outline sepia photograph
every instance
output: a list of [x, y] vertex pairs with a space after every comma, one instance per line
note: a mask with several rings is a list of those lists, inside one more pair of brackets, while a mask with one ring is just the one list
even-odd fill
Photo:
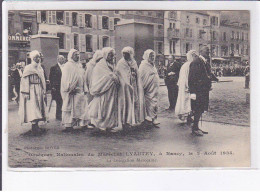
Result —
[[250, 113], [250, 10], [177, 10], [173, 9], [165, 10], [124, 10], [120, 9], [108, 10], [60, 10], [30, 10], [8, 9], [8, 73], [8, 125], [8, 169], [45, 168], [163, 168], [214, 168], [218, 167], [239, 168], [251, 168]]

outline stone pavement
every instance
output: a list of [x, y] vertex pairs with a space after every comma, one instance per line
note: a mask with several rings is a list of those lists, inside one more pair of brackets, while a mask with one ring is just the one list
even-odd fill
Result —
[[[174, 167], [178, 168], [195, 167], [246, 167], [250, 165], [250, 128], [245, 121], [241, 120], [245, 125], [224, 124], [219, 122], [222, 118], [218, 116], [205, 116], [206, 119], [216, 119], [209, 122], [203, 121], [201, 128], [210, 132], [202, 137], [197, 137], [191, 134], [190, 127], [182, 123], [175, 117], [173, 112], [164, 111], [168, 107], [166, 86], [160, 88], [160, 96], [159, 119], [161, 123], [159, 128], [151, 128], [125, 132], [115, 133], [101, 133], [95, 130], [89, 130], [82, 132], [65, 134], [61, 132], [62, 128], [59, 121], [54, 120], [55, 102], [51, 110], [49, 123], [40, 126], [47, 129], [47, 133], [41, 136], [35, 137], [29, 137], [20, 135], [29, 129], [31, 125], [20, 126], [17, 113], [18, 107], [14, 102], [9, 102], [9, 165], [12, 167], [110, 167]], [[240, 114], [245, 113], [237, 111], [233, 105], [237, 105], [235, 101], [231, 104], [229, 112], [239, 113]], [[227, 120], [231, 120], [236, 115], [226, 114]], [[220, 107], [228, 104], [233, 101], [230, 95], [227, 99], [231, 98]], [[215, 87], [216, 92], [222, 87]], [[233, 97], [239, 101], [243, 99]], [[216, 101], [213, 96], [213, 102]], [[237, 86], [232, 86], [236, 89]]]

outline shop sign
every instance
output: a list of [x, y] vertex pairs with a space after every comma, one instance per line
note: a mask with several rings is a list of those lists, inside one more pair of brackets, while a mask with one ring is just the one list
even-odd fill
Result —
[[9, 41], [14, 41], [18, 42], [16, 41], [21, 42], [29, 42], [31, 38], [30, 36], [21, 36], [13, 35], [9, 35], [8, 38]]

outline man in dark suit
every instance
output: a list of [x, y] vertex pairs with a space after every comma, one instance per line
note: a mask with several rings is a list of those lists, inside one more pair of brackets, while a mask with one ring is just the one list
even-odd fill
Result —
[[203, 112], [208, 110], [209, 100], [209, 92], [211, 89], [211, 81], [218, 81], [218, 80], [211, 72], [211, 68], [209, 62], [209, 49], [207, 46], [203, 46], [200, 51], [201, 55], [190, 64], [189, 78], [188, 79], [189, 88], [191, 96], [191, 106], [194, 116], [194, 123], [192, 127], [192, 133], [198, 136], [203, 136], [203, 134], [207, 134], [209, 132], [202, 131], [198, 126], [199, 120]]
[[167, 110], [174, 110], [177, 101], [178, 93], [178, 88], [177, 84], [179, 77], [179, 73], [181, 68], [181, 64], [176, 61], [174, 56], [172, 55], [170, 55], [168, 61], [169, 59], [168, 65], [165, 72], [165, 83], [167, 87], [168, 91], [168, 97], [170, 106], [169, 107]]
[[57, 64], [51, 67], [50, 72], [49, 78], [51, 91], [52, 99], [56, 101], [56, 119], [61, 120], [62, 118], [62, 99], [60, 91], [61, 83], [62, 69], [65, 62], [65, 58], [61, 55], [60, 54], [57, 58]]
[[13, 80], [13, 83], [15, 87], [15, 92], [16, 90], [17, 95], [16, 99], [15, 99], [17, 103], [19, 103], [20, 91], [20, 84], [23, 71], [22, 66], [22, 64], [21, 63], [17, 63], [16, 68], [12, 73], [11, 76]]

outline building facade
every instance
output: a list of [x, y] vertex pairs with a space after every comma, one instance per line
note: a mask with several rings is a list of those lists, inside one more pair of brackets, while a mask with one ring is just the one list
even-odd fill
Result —
[[227, 20], [223, 20], [222, 22], [221, 20], [220, 30], [221, 34], [220, 39], [220, 45], [219, 43], [221, 57], [228, 59], [230, 59], [231, 63], [238, 63], [242, 61], [248, 61], [250, 55], [249, 50], [250, 38], [249, 25], [245, 23], [241, 24], [237, 22], [232, 22]]
[[128, 21], [133, 21], [136, 23], [151, 25], [153, 29], [149, 35], [152, 39], [153, 43], [152, 49], [156, 52], [158, 60], [166, 58], [170, 55], [175, 55], [176, 57], [185, 59], [187, 52], [192, 49], [199, 51], [201, 46], [206, 44], [210, 46], [212, 51], [212, 58], [222, 58], [238, 62], [244, 60], [249, 60], [249, 41], [250, 37], [248, 24], [240, 24], [225, 20], [221, 20], [221, 11], [151, 11], [147, 10], [129, 11], [87, 11], [9, 11], [8, 17], [9, 63], [12, 64], [26, 60], [26, 54], [30, 49], [30, 36], [36, 34], [42, 34], [59, 38], [59, 53], [66, 56], [71, 48], [75, 48], [80, 51], [82, 63], [87, 61], [97, 49], [101, 49], [108, 46], [115, 48], [115, 35], [117, 26]]
[[[216, 26], [212, 27], [210, 22], [212, 17], [205, 11], [165, 11], [165, 30], [164, 34], [165, 34], [164, 40], [165, 50], [164, 52], [166, 57], [170, 55], [174, 55], [180, 58], [185, 57], [187, 52], [193, 49], [199, 51], [200, 47], [206, 44], [210, 44], [210, 35], [213, 27], [214, 29], [214, 43], [217, 44], [217, 29], [219, 26], [216, 21]], [[216, 20], [218, 21], [218, 19], [213, 19]]]
[[185, 58], [187, 52], [192, 49], [199, 51], [202, 45], [208, 45], [211, 49], [211, 55], [213, 60], [220, 60], [238, 64], [245, 60], [249, 60], [249, 25], [245, 23], [241, 24], [238, 22], [233, 22], [225, 20], [221, 20], [221, 11], [172, 11], [165, 11], [164, 18], [164, 54], [167, 60], [168, 55], [173, 55], [179, 58]]
[[109, 46], [115, 48], [115, 30], [116, 26], [120, 21], [133, 19], [140, 22], [149, 23], [153, 23], [156, 30], [154, 32], [154, 48], [158, 54], [163, 54], [163, 12], [161, 11], [122, 11], [37, 11], [37, 22], [39, 27], [38, 32], [40, 34], [47, 34], [60, 37], [59, 46], [60, 54], [66, 55], [71, 48], [77, 48], [81, 53], [81, 59], [84, 60], [90, 58], [97, 49], [101, 49]]
[[9, 11], [8, 14], [8, 49], [9, 53], [8, 56], [9, 66], [13, 66], [12, 65], [17, 63], [18, 62], [26, 62], [26, 57], [28, 51], [29, 53], [30, 49], [30, 36], [37, 33], [36, 11]]

